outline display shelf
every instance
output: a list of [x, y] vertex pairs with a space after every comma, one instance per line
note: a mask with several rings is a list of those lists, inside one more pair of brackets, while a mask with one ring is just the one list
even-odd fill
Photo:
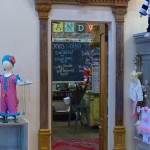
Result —
[[[142, 76], [139, 77], [140, 80], [142, 85], [145, 86], [146, 90], [146, 94], [144, 94], [145, 97], [143, 101], [142, 102], [138, 102], [138, 106], [142, 107], [141, 108], [145, 106], [150, 106], [150, 87], [149, 89], [150, 73], [149, 69], [150, 63], [150, 42], [149, 38], [144, 38], [144, 34], [146, 33], [138, 33], [133, 35], [135, 41], [136, 51], [134, 63], [136, 65], [137, 71], [142, 72]], [[142, 134], [138, 135], [137, 132], [139, 131], [136, 131], [136, 133], [134, 137], [135, 142], [136, 146], [136, 150], [150, 150], [150, 144], [145, 143], [143, 142], [143, 138]]]
[[136, 150], [150, 150], [150, 144], [144, 143], [141, 137], [139, 137], [135, 136], [134, 139], [136, 143]]
[[1, 117], [0, 122], [0, 150], [28, 150], [28, 123], [26, 119], [25, 121], [25, 119], [21, 117], [17, 117], [17, 122], [15, 123], [13, 118], [9, 118], [9, 122], [7, 123], [3, 123], [3, 119]]

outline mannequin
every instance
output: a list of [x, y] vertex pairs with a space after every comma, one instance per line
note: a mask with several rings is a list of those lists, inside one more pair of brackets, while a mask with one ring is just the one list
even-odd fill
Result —
[[16, 61], [15, 60], [14, 56], [6, 55], [2, 58], [2, 64], [4, 71], [4, 75], [2, 75], [0, 76], [1, 90], [0, 107], [0, 115], [3, 116], [4, 120], [4, 122], [7, 122], [7, 118], [8, 116], [12, 116], [15, 117], [19, 115], [19, 112], [17, 112], [18, 104], [19, 101], [18, 101], [16, 89], [16, 84], [20, 84], [21, 83], [19, 75], [14, 75], [13, 72], [13, 68]]

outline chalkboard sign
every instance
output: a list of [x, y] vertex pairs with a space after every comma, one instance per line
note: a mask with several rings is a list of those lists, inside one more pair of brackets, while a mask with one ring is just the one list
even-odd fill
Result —
[[83, 75], [84, 67], [88, 67], [92, 65], [93, 63], [98, 62], [99, 64], [99, 48], [95, 47], [91, 47], [89, 43], [75, 42], [54, 42], [52, 43], [53, 63], [53, 81], [83, 81]]

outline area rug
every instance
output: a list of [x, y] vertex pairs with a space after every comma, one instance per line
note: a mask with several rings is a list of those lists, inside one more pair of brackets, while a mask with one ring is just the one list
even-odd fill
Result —
[[53, 140], [53, 150], [99, 150], [99, 139], [97, 138], [82, 138], [80, 139], [59, 139]]

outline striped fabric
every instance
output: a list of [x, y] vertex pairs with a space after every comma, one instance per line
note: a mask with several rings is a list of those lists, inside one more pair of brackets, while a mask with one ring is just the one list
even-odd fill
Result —
[[139, 12], [140, 14], [146, 16], [147, 15], [147, 11], [150, 1], [150, 0], [145, 0]]

